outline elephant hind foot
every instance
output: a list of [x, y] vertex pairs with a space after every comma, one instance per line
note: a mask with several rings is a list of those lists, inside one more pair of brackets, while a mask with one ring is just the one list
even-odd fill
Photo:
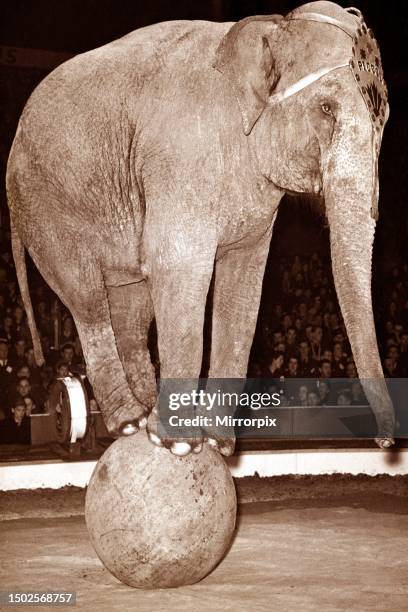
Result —
[[114, 437], [131, 435], [146, 428], [148, 417], [148, 411], [143, 411], [137, 414], [132, 410], [119, 408], [111, 416], [104, 420], [108, 430]]
[[95, 311], [95, 315], [85, 320], [74, 311], [74, 316], [82, 346], [87, 367], [87, 374], [103, 417], [108, 432], [113, 436], [129, 435], [146, 427], [147, 419], [151, 409], [151, 398], [145, 394], [141, 397], [136, 397], [131, 388], [119, 355], [115, 336], [111, 324], [109, 307], [107, 297], [103, 294], [98, 301], [95, 297], [93, 311], [87, 301], [87, 309], [83, 308], [84, 312]]
[[190, 427], [188, 431], [188, 437], [181, 438], [172, 436], [165, 429], [160, 421], [157, 410], [154, 408], [149, 416], [147, 424], [147, 432], [149, 440], [155, 445], [169, 449], [174, 455], [181, 456], [185, 456], [192, 452], [197, 453], [201, 452], [204, 442], [219, 451], [222, 455], [229, 456], [233, 454], [235, 446], [235, 437], [224, 438], [208, 437], [205, 431], [198, 427]]

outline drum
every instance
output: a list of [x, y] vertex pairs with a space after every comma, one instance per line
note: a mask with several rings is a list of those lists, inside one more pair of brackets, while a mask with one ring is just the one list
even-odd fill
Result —
[[73, 444], [78, 441], [84, 439], [88, 431], [90, 420], [90, 410], [88, 398], [83, 382], [80, 377], [70, 376], [57, 379], [50, 390], [49, 401], [49, 409], [54, 418], [56, 439], [62, 444]]

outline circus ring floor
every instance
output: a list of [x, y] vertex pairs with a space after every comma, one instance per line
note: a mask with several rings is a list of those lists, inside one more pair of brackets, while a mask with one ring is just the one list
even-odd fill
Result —
[[408, 610], [408, 476], [355, 476], [338, 474], [318, 476], [278, 476], [269, 478], [249, 477], [236, 479], [239, 502], [239, 514], [236, 535], [229, 553], [212, 574], [196, 585], [171, 590], [147, 591], [132, 589], [122, 584], [103, 568], [89, 541], [84, 520], [84, 489], [75, 487], [0, 492], [0, 590], [77, 591], [77, 605], [73, 609], [91, 611], [209, 611], [244, 611], [311, 612]]

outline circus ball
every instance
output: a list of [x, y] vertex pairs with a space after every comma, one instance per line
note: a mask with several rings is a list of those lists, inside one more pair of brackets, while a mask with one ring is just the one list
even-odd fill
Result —
[[174, 456], [167, 449], [155, 446], [149, 442], [144, 431], [134, 435], [119, 438], [106, 450], [94, 469], [86, 494], [85, 517], [90, 538], [97, 554], [107, 569], [122, 582], [133, 587], [148, 589], [174, 587], [196, 583], [206, 576], [222, 559], [229, 547], [235, 527], [236, 513], [236, 495], [233, 480], [224, 459], [213, 449], [205, 445], [200, 453], [181, 457]]

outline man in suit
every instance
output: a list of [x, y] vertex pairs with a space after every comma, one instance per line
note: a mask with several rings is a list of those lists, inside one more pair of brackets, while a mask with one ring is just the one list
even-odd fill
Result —
[[17, 399], [11, 409], [11, 416], [2, 421], [0, 425], [0, 442], [4, 444], [31, 444], [31, 431], [30, 418], [26, 414], [26, 406], [24, 400], [20, 399]]

